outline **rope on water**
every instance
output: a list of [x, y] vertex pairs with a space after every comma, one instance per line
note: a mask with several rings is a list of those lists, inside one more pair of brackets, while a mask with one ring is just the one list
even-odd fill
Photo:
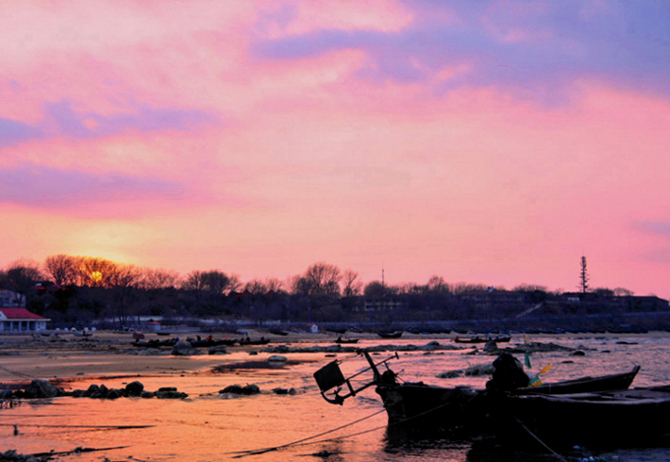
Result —
[[[293, 446], [309, 444], [314, 444], [329, 440], [311, 442], [307, 443], [309, 441], [314, 439], [356, 424], [373, 417], [381, 413], [385, 412], [385, 408], [372, 414], [341, 426], [304, 438], [292, 442], [277, 446], [265, 448], [250, 450], [229, 452], [224, 454], [238, 454], [232, 458], [239, 458], [251, 455], [257, 455], [282, 449]], [[353, 436], [371, 431], [373, 431], [384, 427], [379, 427], [372, 430], [368, 430], [358, 433]]]
[[520, 420], [516, 417], [514, 417], [517, 423], [534, 439], [554, 456], [560, 460], [564, 462], [569, 462], [565, 458], [556, 452], [543, 441], [533, 432]]

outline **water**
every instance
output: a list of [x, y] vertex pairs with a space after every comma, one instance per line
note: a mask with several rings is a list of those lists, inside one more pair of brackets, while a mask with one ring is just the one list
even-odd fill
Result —
[[[186, 400], [131, 399], [105, 400], [63, 398], [26, 402], [18, 407], [0, 410], [0, 450], [14, 449], [23, 454], [70, 451], [76, 448], [119, 448], [57, 456], [53, 460], [87, 462], [158, 461], [296, 461], [361, 462], [365, 461], [480, 462], [505, 461], [538, 462], [557, 459], [542, 455], [521, 453], [509, 454], [495, 453], [466, 444], [432, 440], [404, 442], [386, 440], [386, 416], [372, 387], [339, 406], [327, 404], [321, 397], [312, 377], [313, 372], [334, 358], [321, 353], [286, 354], [299, 364], [273, 369], [240, 369], [218, 374], [203, 371], [140, 378], [146, 389], [155, 390], [164, 386], [174, 386], [190, 395]], [[532, 354], [532, 370], [536, 372], [550, 363], [552, 367], [544, 379], [550, 381], [627, 371], [635, 364], [643, 366], [633, 385], [641, 387], [670, 383], [670, 337], [663, 333], [645, 335], [561, 336], [533, 337], [532, 341], [557, 344], [583, 349], [585, 356], [573, 356], [565, 352]], [[464, 385], [483, 387], [487, 377], [435, 378], [438, 373], [491, 362], [495, 357], [469, 354], [472, 348], [449, 351], [400, 353], [400, 358], [391, 362], [391, 366], [406, 381], [421, 381], [445, 386]], [[639, 449], [604, 453], [597, 456], [606, 461], [656, 462], [669, 460], [668, 449]], [[228, 384], [257, 384], [263, 392], [258, 395], [234, 397], [218, 394]], [[81, 379], [63, 387], [84, 389], [93, 383], [119, 389], [134, 379]], [[338, 354], [343, 372], [353, 373], [366, 367], [366, 360], [353, 354]], [[414, 344], [423, 345], [431, 340], [417, 337], [411, 340], [364, 340], [357, 346]], [[221, 363], [265, 360], [271, 353], [254, 356], [241, 352], [221, 357]], [[296, 395], [277, 395], [270, 391], [276, 387], [296, 389]], [[246, 451], [286, 445], [278, 450], [252, 455], [244, 455]], [[391, 354], [379, 353], [373, 357], [380, 361]], [[296, 444], [290, 444], [322, 433], [324, 435]], [[440, 338], [439, 343], [452, 345], [449, 340]], [[511, 344], [523, 342], [523, 338], [514, 338]], [[352, 426], [344, 425], [368, 417]], [[346, 426], [332, 433], [325, 433], [341, 426]], [[195, 357], [190, 361], [203, 361], [202, 357]], [[20, 434], [13, 435], [15, 424]], [[115, 427], [135, 426], [126, 430]]]

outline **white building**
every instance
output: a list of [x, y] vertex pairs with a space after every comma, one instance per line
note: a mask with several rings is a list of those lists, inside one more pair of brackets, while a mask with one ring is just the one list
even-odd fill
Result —
[[0, 307], [0, 332], [36, 332], [46, 330], [46, 325], [49, 319], [43, 317], [33, 313], [24, 308], [4, 308]]

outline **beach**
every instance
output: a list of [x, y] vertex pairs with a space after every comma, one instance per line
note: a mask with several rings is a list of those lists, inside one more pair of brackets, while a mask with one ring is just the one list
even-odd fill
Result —
[[[313, 379], [314, 371], [336, 358], [347, 375], [365, 368], [365, 360], [350, 349], [334, 345], [337, 335], [300, 333], [273, 337], [271, 345], [226, 347], [226, 354], [210, 354], [206, 348], [191, 356], [173, 356], [169, 349], [154, 350], [132, 346], [132, 333], [98, 332], [88, 340], [68, 333], [57, 338], [29, 335], [0, 337], [0, 383], [17, 385], [41, 377], [66, 390], [85, 390], [93, 385], [121, 389], [138, 380], [149, 391], [171, 386], [188, 396], [182, 399], [144, 399], [133, 397], [102, 399], [63, 397], [26, 400], [19, 406], [0, 410], [0, 452], [13, 449], [22, 454], [64, 452], [53, 460], [85, 462], [130, 461], [162, 462], [230, 460], [245, 451], [279, 446], [283, 449], [251, 456], [247, 459], [268, 462], [292, 460], [383, 461], [474, 461], [476, 453], [469, 445], [430, 441], [399, 446], [385, 436], [386, 416], [373, 388], [337, 407], [327, 403], [321, 397]], [[670, 383], [670, 360], [666, 359], [670, 338], [665, 331], [640, 335], [572, 335], [532, 336], [532, 341], [562, 345], [584, 352], [579, 357], [561, 349], [532, 355], [534, 371], [552, 363], [549, 381], [628, 370], [633, 363], [642, 365], [634, 386], [649, 386]], [[399, 351], [391, 366], [406, 380], [445, 385], [483, 387], [488, 376], [442, 379], [437, 376], [445, 371], [490, 364], [495, 357], [482, 352], [481, 345], [457, 345], [453, 340], [455, 334], [434, 336], [406, 334], [400, 339], [385, 340], [370, 334], [356, 334], [359, 347], [377, 351], [374, 355], [381, 360]], [[609, 454], [605, 460], [650, 461], [665, 460], [665, 450], [646, 449], [632, 452], [620, 450]], [[249, 397], [221, 392], [230, 385], [255, 385], [260, 392]], [[527, 454], [507, 460], [534, 462], [545, 461], [542, 455]], [[269, 360], [277, 348], [286, 350], [284, 363], [272, 364]], [[328, 435], [300, 445], [285, 444], [325, 432]], [[514, 335], [510, 347], [520, 346], [527, 340], [521, 335]], [[79, 447], [92, 449], [91, 453], [70, 453]], [[271, 336], [266, 332], [251, 332], [250, 337]]]

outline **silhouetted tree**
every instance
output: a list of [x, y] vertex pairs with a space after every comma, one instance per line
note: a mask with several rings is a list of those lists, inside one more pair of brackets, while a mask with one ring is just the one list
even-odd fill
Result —
[[346, 270], [343, 274], [343, 283], [344, 287], [342, 293], [344, 297], [351, 297], [355, 296], [360, 295], [363, 285], [359, 278], [359, 274], [351, 270]]
[[308, 295], [323, 295], [334, 296], [339, 295], [340, 291], [339, 282], [341, 278], [340, 270], [337, 266], [325, 263], [317, 263], [310, 266], [306, 271], [304, 275], [296, 280], [295, 287], [297, 293], [302, 293]]
[[60, 254], [58, 255], [50, 256], [45, 259], [44, 266], [46, 272], [54, 283], [60, 286], [65, 286], [72, 285], [77, 283], [79, 262], [77, 258], [68, 255]]
[[34, 292], [37, 283], [42, 281], [46, 278], [39, 269], [39, 264], [31, 260], [22, 259], [12, 263], [7, 267], [3, 275], [3, 279], [0, 283], [1, 286], [18, 294], [20, 297], [24, 298], [29, 305], [31, 296]]

